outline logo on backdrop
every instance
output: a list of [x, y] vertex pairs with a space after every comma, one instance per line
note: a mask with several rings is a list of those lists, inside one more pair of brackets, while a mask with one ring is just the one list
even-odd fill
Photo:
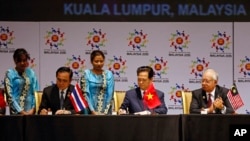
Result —
[[190, 52], [185, 51], [189, 48], [188, 44], [192, 41], [189, 40], [189, 36], [191, 35], [185, 33], [185, 31], [181, 31], [177, 30], [176, 31], [175, 33], [171, 33], [171, 36], [169, 40], [170, 42], [170, 48], [171, 48], [175, 51], [171, 51], [169, 52], [169, 56], [190, 56]]
[[217, 31], [217, 33], [213, 34], [212, 35], [212, 39], [210, 39], [211, 45], [212, 50], [214, 50], [214, 52], [210, 52], [210, 57], [232, 57], [232, 53], [230, 52], [226, 52], [226, 50], [229, 50], [231, 46], [232, 42], [231, 39], [231, 35], [228, 35], [225, 31], [223, 32]]
[[116, 83], [117, 82], [126, 82], [128, 81], [127, 77], [124, 77], [124, 76], [126, 73], [127, 66], [126, 65], [126, 59], [122, 59], [124, 58], [122, 56], [118, 56], [120, 57], [114, 55], [112, 59], [108, 59], [109, 62], [107, 66], [108, 66], [108, 68], [113, 74], [115, 78], [114, 77]]
[[34, 68], [37, 64], [35, 62], [35, 58], [31, 58], [28, 62], [28, 66], [31, 68]]
[[[105, 43], [107, 42], [106, 33], [101, 30], [103, 29], [96, 30], [98, 29], [93, 28], [91, 32], [90, 30], [87, 35], [86, 40], [87, 41], [86, 45], [92, 49], [90, 49], [85, 51], [85, 54], [92, 54], [90, 53], [94, 50], [101, 50], [101, 48], [105, 47]], [[102, 50], [104, 54], [107, 54], [107, 51], [106, 50]]]
[[155, 56], [154, 59], [150, 59], [149, 61], [150, 61], [149, 67], [150, 66], [154, 69], [155, 75], [154, 74], [154, 79], [153, 81], [157, 83], [168, 83], [169, 81], [169, 80], [167, 77], [166, 79], [167, 71], [169, 68], [167, 65], [168, 61], [166, 59], [165, 61], [163, 57], [159, 57]]
[[139, 30], [135, 29], [134, 30], [133, 32], [129, 32], [129, 35], [127, 39], [128, 41], [128, 46], [133, 49], [129, 51], [127, 51], [127, 55], [144, 56], [148, 56], [148, 51], [144, 51], [144, 50], [147, 46], [146, 45], [148, 41], [147, 37], [148, 35], [148, 34], [143, 32], [143, 30]]
[[248, 56], [246, 56], [242, 59], [240, 59], [240, 62], [238, 66], [239, 70], [239, 73], [243, 76], [241, 77], [238, 78], [238, 82], [243, 82], [241, 83], [250, 82], [250, 57]]
[[45, 87], [49, 86], [54, 85], [57, 83], [55, 82], [52, 80], [51, 79], [50, 84], [47, 84], [46, 82]]
[[3, 53], [12, 53], [16, 50], [14, 48], [10, 48], [11, 45], [13, 45], [13, 40], [15, 39], [14, 35], [14, 31], [10, 30], [9, 27], [6, 27], [0, 26], [0, 52]]
[[139, 87], [137, 83], [138, 82], [133, 82], [133, 85], [127, 86], [130, 88], [128, 89], [133, 89]]
[[187, 91], [190, 89], [186, 88], [185, 88], [184, 84], [179, 84], [177, 82], [175, 86], [171, 86], [170, 89], [171, 90], [167, 93], [171, 96], [169, 96], [169, 101], [170, 101], [168, 105], [168, 108], [173, 110], [176, 109], [182, 109], [182, 104], [181, 95], [181, 91]]
[[204, 57], [202, 58], [197, 57], [196, 59], [191, 61], [191, 65], [189, 66], [191, 70], [190, 74], [195, 78], [190, 78], [189, 81], [189, 83], [200, 83], [201, 81], [202, 76], [203, 72], [206, 68], [208, 68], [210, 62], [205, 59]]
[[249, 114], [250, 116], [250, 111], [247, 109], [245, 110], [246, 114]]
[[84, 70], [85, 67], [86, 69], [85, 60], [86, 59], [82, 59], [80, 55], [79, 56], [73, 55], [71, 56], [73, 57], [67, 58], [67, 61], [65, 65], [66, 66], [71, 68], [73, 72], [73, 75], [72, 80], [77, 81], [75, 82], [79, 82], [80, 78], [81, 77]]
[[45, 38], [45, 45], [49, 47], [49, 49], [44, 49], [44, 54], [66, 54], [66, 50], [64, 49], [60, 49], [60, 48], [65, 45], [63, 44], [66, 39], [65, 36], [65, 32], [61, 31], [60, 28], [53, 28], [52, 26], [51, 30], [47, 31], [46, 30], [46, 34], [44, 38]]
[[0, 88], [4, 88], [4, 80], [1, 80], [0, 84]]

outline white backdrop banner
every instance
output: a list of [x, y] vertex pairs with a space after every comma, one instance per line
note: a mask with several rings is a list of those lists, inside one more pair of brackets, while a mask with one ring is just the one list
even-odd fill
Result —
[[74, 71], [73, 84], [77, 83], [82, 74], [83, 70], [92, 67], [90, 63], [90, 54], [92, 50], [100, 49], [106, 54], [105, 68], [113, 72], [115, 79], [115, 90], [128, 90], [137, 87], [136, 69], [140, 66], [148, 65], [152, 67], [156, 74], [154, 79], [155, 87], [165, 93], [165, 102], [169, 110], [168, 114], [182, 114], [181, 97], [180, 90], [193, 90], [201, 87], [200, 81], [204, 69], [209, 68], [213, 68], [219, 72], [219, 84], [231, 89], [234, 79], [245, 105], [236, 112], [242, 114], [247, 114], [249, 109], [250, 97], [248, 94], [250, 79], [250, 56], [248, 48], [250, 30], [249, 29], [250, 23], [214, 22], [0, 22], [0, 73], [1, 87], [3, 87], [3, 79], [5, 72], [8, 68], [14, 67], [13, 52], [16, 48], [25, 48], [31, 55], [30, 65], [35, 71], [38, 77], [41, 91], [45, 87], [55, 83], [56, 79], [56, 70], [62, 66], [68, 66]]

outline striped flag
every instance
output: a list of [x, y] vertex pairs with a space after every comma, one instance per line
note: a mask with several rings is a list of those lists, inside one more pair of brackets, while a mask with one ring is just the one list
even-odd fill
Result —
[[70, 99], [73, 105], [76, 112], [79, 112], [87, 108], [88, 108], [88, 104], [85, 98], [82, 93], [82, 89], [81, 91], [79, 84], [77, 83], [74, 88], [71, 94], [70, 95]]
[[234, 110], [236, 110], [243, 106], [244, 104], [240, 96], [240, 94], [239, 94], [235, 83], [234, 83], [231, 89], [231, 91], [230, 89], [227, 95], [228, 98]]

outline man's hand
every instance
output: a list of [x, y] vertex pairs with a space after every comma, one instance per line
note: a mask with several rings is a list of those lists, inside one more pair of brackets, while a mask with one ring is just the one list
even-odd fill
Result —
[[219, 98], [216, 98], [213, 104], [215, 109], [219, 109], [222, 110], [224, 108], [223, 101], [221, 97], [217, 97]]
[[55, 114], [56, 115], [70, 114], [72, 113], [68, 110], [57, 110]]
[[215, 109], [214, 104], [210, 104], [212, 105], [208, 108], [208, 113], [213, 113]]
[[119, 109], [118, 114], [119, 115], [126, 114], [127, 113], [126, 110], [122, 109]]
[[40, 115], [48, 115], [48, 111], [45, 109], [43, 109], [40, 111]]

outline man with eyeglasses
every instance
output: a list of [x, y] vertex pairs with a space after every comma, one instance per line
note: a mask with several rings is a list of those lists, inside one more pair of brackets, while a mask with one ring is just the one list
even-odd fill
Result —
[[190, 107], [190, 113], [193, 114], [230, 114], [234, 113], [234, 111], [227, 97], [227, 92], [228, 94], [229, 89], [222, 87], [218, 85], [218, 74], [215, 70], [211, 69], [208, 69], [203, 72], [201, 83], [202, 88], [198, 89], [192, 91], [192, 99]]
[[167, 108], [164, 101], [164, 94], [162, 91], [155, 89], [155, 91], [159, 99], [159, 105], [153, 108], [148, 107], [148, 106], [143, 99], [143, 97], [145, 93], [152, 84], [153, 80], [154, 72], [152, 68], [148, 66], [142, 66], [137, 69], [137, 77], [138, 87], [135, 88], [127, 91], [123, 102], [118, 112], [118, 114], [137, 114], [141, 115], [158, 114], [166, 114], [167, 112]]
[[41, 102], [38, 113], [41, 115], [48, 115], [50, 110], [51, 110], [53, 115], [66, 114], [73, 114], [75, 113], [74, 108], [71, 102], [69, 97], [71, 92], [73, 91], [74, 87], [71, 83], [72, 78], [73, 74], [72, 70], [68, 67], [60, 67], [56, 72], [56, 84], [54, 84], [43, 89], [43, 93]]

